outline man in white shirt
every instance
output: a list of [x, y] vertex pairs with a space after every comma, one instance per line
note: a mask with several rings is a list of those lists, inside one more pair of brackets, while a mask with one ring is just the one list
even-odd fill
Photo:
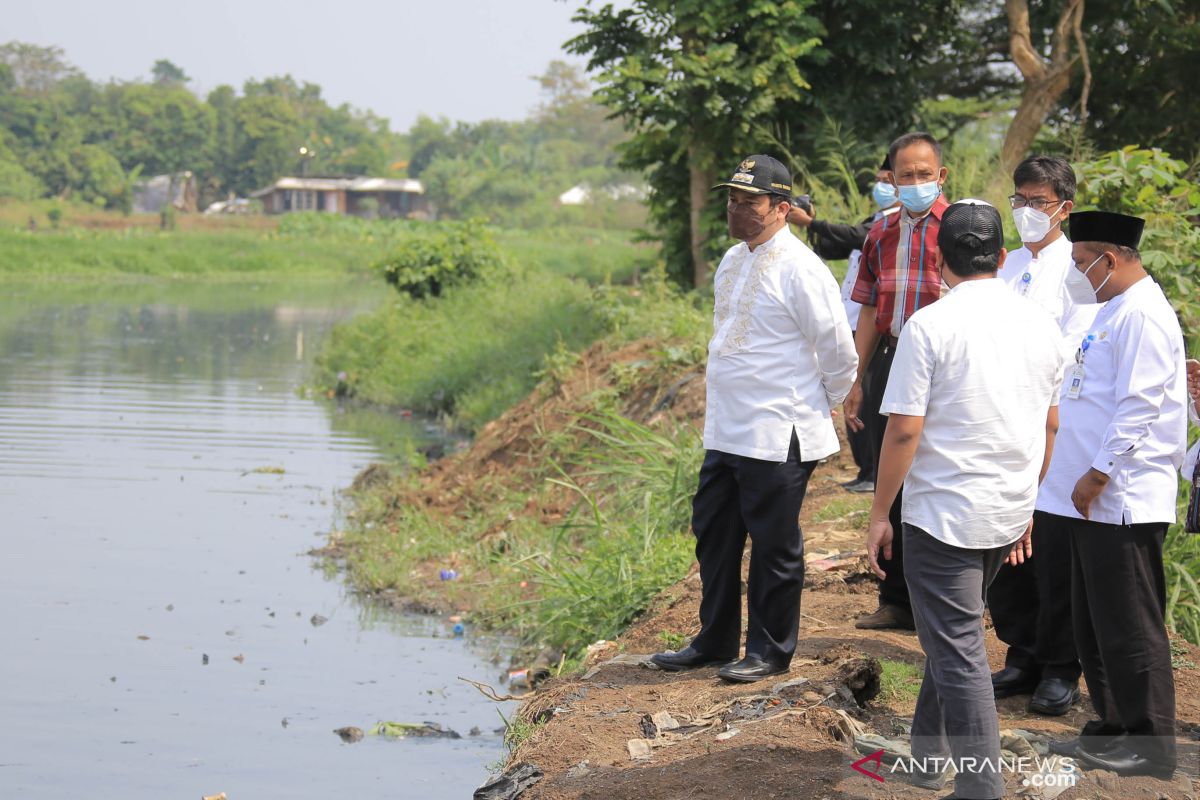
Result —
[[[1057, 716], [1067, 713], [1079, 699], [1078, 682], [1081, 672], [1075, 648], [1070, 606], [1070, 533], [1039, 512], [1034, 517], [1031, 557], [1019, 564], [1002, 569], [989, 589], [988, 602], [997, 637], [1008, 645], [1004, 668], [991, 676], [997, 698], [1033, 692], [1028, 707], [1031, 712]], [[1076, 190], [1076, 174], [1064, 158], [1036, 155], [1022, 160], [1013, 173], [1015, 193], [1009, 197], [1015, 226], [1024, 244], [1007, 258], [998, 275], [1013, 291], [1045, 308], [1059, 325], [1066, 355], [1072, 356], [1099, 310], [1089, 286], [1066, 280], [1074, 270], [1071, 244], [1061, 229], [1072, 208]]]
[[750, 682], [787, 670], [796, 646], [804, 572], [803, 541], [798, 519], [808, 480], [817, 462], [840, 449], [831, 414], [850, 389], [857, 366], [854, 344], [833, 277], [825, 265], [786, 226], [792, 183], [787, 169], [771, 156], [755, 155], [743, 160], [730, 179], [714, 188], [728, 187], [727, 219], [731, 236], [742, 241], [726, 253], [715, 275], [714, 333], [709, 346], [704, 444], [706, 452], [693, 505], [693, 527], [702, 583], [701, 630], [689, 646], [679, 652], [654, 654], [652, 661], [664, 669], [677, 670], [737, 660], [741, 635], [741, 566], [747, 534], [753, 540], [747, 588], [748, 624], [744, 659], [721, 667], [718, 674], [726, 680]]
[[995, 275], [1005, 256], [1000, 212], [982, 201], [962, 201], [945, 209], [937, 239], [937, 257], [948, 292], [940, 301], [917, 311], [902, 330], [880, 412], [888, 416], [867, 540], [868, 559], [881, 578], [880, 556], [889, 557], [894, 535], [888, 513], [903, 481], [904, 568], [919, 640], [926, 655], [925, 671], [913, 719], [912, 754], [924, 769], [908, 778], [927, 788], [939, 788], [950, 765], [956, 769], [955, 798], [1000, 798], [1006, 785], [999, 771], [1000, 738], [983, 630], [984, 595], [1017, 541], [1029, 535], [1039, 479], [1048, 464], [1057, 425], [1057, 399], [1063, 376], [1063, 358], [1055, 324], [1045, 311], [1014, 295]]
[[1169, 776], [1176, 766], [1174, 682], [1165, 623], [1166, 598], [1162, 546], [1168, 526], [1175, 521], [1179, 469], [1183, 459], [1186, 433], [1186, 386], [1183, 336], [1174, 311], [1160, 288], [1144, 269], [1137, 250], [1144, 223], [1141, 219], [1113, 213], [1085, 212], [1070, 215], [1074, 267], [1104, 306], [1081, 341], [1063, 387], [1062, 425], [1053, 459], [1036, 506], [1069, 530], [1072, 550], [1072, 609], [1075, 640], [1092, 703], [1099, 719], [1086, 723], [1079, 739], [1055, 746], [1091, 765], [1125, 775]]

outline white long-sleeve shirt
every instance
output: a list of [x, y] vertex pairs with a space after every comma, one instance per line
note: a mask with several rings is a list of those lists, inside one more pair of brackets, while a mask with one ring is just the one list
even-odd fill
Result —
[[793, 430], [797, 437], [802, 461], [819, 460], [840, 450], [831, 412], [843, 401], [852, 386], [858, 362], [853, 339], [839, 295], [838, 286], [825, 264], [785, 227], [752, 252], [744, 242], [733, 247], [724, 255], [715, 277], [714, 333], [709, 345], [707, 371], [707, 399], [704, 432], [704, 448], [775, 462], [786, 461]]
[[1060, 426], [1051, 463], [1039, 494], [1037, 510], [1080, 519], [1070, 496], [1078, 480], [1092, 467], [1109, 476], [1110, 481], [1090, 507], [1090, 520], [1117, 525], [1176, 521], [1177, 473], [1184, 457], [1188, 401], [1182, 333], [1174, 311], [1159, 286], [1147, 276], [1104, 305], [1087, 334], [1092, 337], [1082, 357], [1084, 377], [1078, 398], [1070, 397], [1070, 372], [1064, 384], [1060, 404]]
[[1046, 309], [1058, 325], [1063, 337], [1065, 355], [1070, 359], [1088, 331], [1102, 304], [1078, 304], [1071, 299], [1065, 287], [1067, 270], [1075, 268], [1072, 259], [1072, 243], [1063, 235], [1040, 250], [1036, 257], [1024, 246], [1009, 254], [998, 275], [1010, 288]]

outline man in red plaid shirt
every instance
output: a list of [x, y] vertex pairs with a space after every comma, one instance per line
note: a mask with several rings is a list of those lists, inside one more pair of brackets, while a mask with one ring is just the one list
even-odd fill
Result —
[[[858, 277], [851, 298], [862, 305], [856, 329], [856, 348], [859, 359], [858, 375], [844, 406], [848, 426], [856, 430], [868, 428], [877, 462], [887, 421], [878, 411], [885, 390], [895, 348], [902, 327], [915, 312], [940, 298], [943, 286], [936, 262], [936, 244], [942, 214], [949, 204], [940, 192], [947, 175], [938, 141], [927, 133], [918, 132], [902, 135], [889, 148], [893, 182], [903, 209], [899, 213], [882, 219], [871, 229], [863, 246]], [[878, 610], [857, 620], [856, 627], [870, 629], [915, 627], [903, 571], [902, 537], [897, 537], [879, 562], [887, 576], [881, 581]], [[899, 531], [902, 496], [898, 495], [890, 511], [893, 528]]]

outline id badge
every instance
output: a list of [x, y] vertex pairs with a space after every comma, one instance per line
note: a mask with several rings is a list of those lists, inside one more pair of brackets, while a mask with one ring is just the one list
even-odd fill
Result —
[[1084, 366], [1080, 363], [1076, 363], [1069, 372], [1068, 381], [1069, 381], [1067, 395], [1068, 399], [1077, 399], [1081, 396], [1082, 386], [1084, 378]]

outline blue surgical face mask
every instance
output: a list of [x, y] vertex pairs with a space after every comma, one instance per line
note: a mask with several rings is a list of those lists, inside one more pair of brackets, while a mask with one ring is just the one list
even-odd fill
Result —
[[898, 195], [901, 203], [910, 213], [923, 213], [931, 207], [942, 191], [936, 180], [914, 185], [902, 185], [898, 187]]
[[872, 195], [874, 200], [878, 206], [882, 209], [888, 208], [895, 204], [897, 197], [897, 190], [892, 184], [884, 182], [878, 182], [873, 186]]

